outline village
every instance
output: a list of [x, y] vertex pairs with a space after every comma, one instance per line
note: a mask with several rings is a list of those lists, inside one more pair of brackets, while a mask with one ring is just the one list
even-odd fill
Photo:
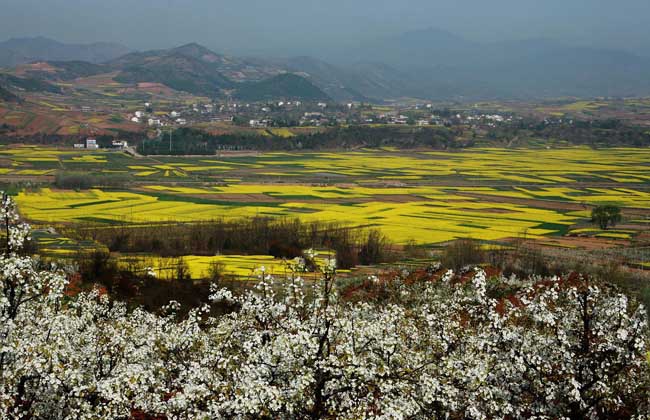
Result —
[[451, 111], [447, 108], [440, 109], [431, 104], [416, 104], [374, 105], [362, 103], [337, 103], [290, 101], [251, 103], [223, 102], [197, 103], [190, 105], [179, 105], [169, 109], [158, 109], [156, 105], [149, 102], [144, 103], [142, 109], [126, 115], [131, 122], [152, 128], [190, 126], [201, 124], [226, 124], [254, 128], [281, 127], [328, 127], [348, 125], [401, 125], [424, 126], [446, 126], [469, 125], [475, 127], [495, 127], [500, 124], [512, 122], [515, 117], [510, 114], [489, 114], [478, 110], [466, 111]]

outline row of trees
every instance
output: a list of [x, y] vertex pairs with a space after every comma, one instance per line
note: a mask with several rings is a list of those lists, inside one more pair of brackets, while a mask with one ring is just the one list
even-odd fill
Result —
[[[132, 311], [96, 291], [68, 297], [66, 274], [21, 254], [19, 249], [29, 231], [19, 220], [13, 203], [5, 197], [0, 215], [6, 235], [6, 249], [0, 258], [0, 414], [10, 418], [131, 418], [443, 418], [462, 419], [513, 418], [643, 418], [648, 412], [650, 368], [646, 360], [648, 328], [644, 310], [613, 290], [580, 277], [521, 280], [513, 278], [488, 279], [482, 270], [460, 276], [448, 271], [436, 281], [409, 282], [400, 277], [385, 279], [370, 277], [366, 286], [386, 290], [382, 302], [345, 303], [336, 291], [335, 272], [328, 267], [307, 298], [298, 272], [279, 285], [262, 272], [257, 289], [235, 297], [229, 290], [212, 288], [211, 302], [229, 302], [236, 310], [225, 316], [214, 316], [207, 305], [193, 310], [184, 318], [177, 317], [178, 304], [172, 302], [158, 315], [138, 309]], [[518, 292], [502, 300], [489, 294], [493, 282], [510, 284]]]
[[121, 188], [129, 184], [131, 180], [129, 176], [121, 174], [107, 174], [80, 172], [57, 172], [54, 184], [57, 188], [76, 190], [82, 190], [101, 187]]
[[350, 268], [360, 264], [368, 265], [391, 261], [391, 245], [385, 236], [377, 230], [351, 228], [334, 223], [304, 222], [296, 218], [286, 218], [274, 219], [266, 217], [254, 217], [234, 220], [218, 220], [188, 223], [169, 223], [135, 226], [127, 224], [110, 226], [89, 224], [69, 227], [64, 234], [76, 239], [97, 241], [107, 246], [110, 251], [134, 253], [151, 253], [163, 256], [207, 255], [224, 254], [271, 255], [277, 258], [293, 258], [302, 256], [303, 250], [314, 248], [327, 248], [336, 251], [339, 268]]
[[391, 146], [403, 148], [429, 147], [436, 148], [458, 148], [470, 146], [471, 142], [457, 140], [456, 134], [449, 129], [437, 127], [432, 128], [351, 126], [334, 128], [310, 134], [298, 135], [290, 138], [278, 137], [268, 135], [234, 134], [213, 135], [197, 129], [189, 128], [181, 128], [173, 131], [171, 150], [168, 136], [142, 143], [137, 147], [140, 154], [186, 155], [215, 154], [218, 150], [240, 149], [263, 150], [288, 150], [305, 149], [309, 150]]
[[535, 119], [521, 119], [509, 124], [502, 124], [488, 130], [484, 138], [491, 144], [499, 143], [508, 144], [512, 141], [521, 141], [527, 139], [537, 139], [552, 142], [568, 142], [574, 145], [587, 145], [595, 147], [605, 147], [626, 146], [643, 147], [650, 144], [650, 136], [644, 127], [625, 124], [619, 120], [611, 119], [587, 121], [575, 120], [549, 123]]

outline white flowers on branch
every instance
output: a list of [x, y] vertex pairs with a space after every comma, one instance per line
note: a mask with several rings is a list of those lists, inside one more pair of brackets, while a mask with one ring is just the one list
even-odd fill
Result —
[[128, 308], [94, 292], [71, 298], [64, 296], [66, 281], [61, 273], [37, 270], [37, 261], [16, 254], [26, 229], [12, 235], [13, 223], [20, 223], [10, 199], [3, 200], [3, 217], [10, 222], [10, 245], [0, 261], [0, 418], [125, 418], [137, 414], [175, 418], [474, 418], [603, 418], [616, 415], [643, 415], [647, 413], [649, 366], [645, 359], [648, 331], [644, 310], [617, 293], [579, 278], [540, 280], [507, 299], [491, 298], [485, 273], [477, 269], [471, 281], [463, 283], [450, 271], [439, 281], [407, 285], [398, 278], [389, 282], [370, 282], [371, 287], [391, 288], [393, 298], [384, 303], [345, 303], [336, 292], [334, 267], [325, 268], [322, 280], [310, 288], [296, 275], [280, 283], [263, 272], [256, 290], [240, 295], [214, 287], [209, 298], [214, 303], [226, 301], [237, 310], [221, 317], [211, 317], [209, 305], [193, 310], [181, 320], [176, 314], [180, 306], [174, 301], [158, 314]]

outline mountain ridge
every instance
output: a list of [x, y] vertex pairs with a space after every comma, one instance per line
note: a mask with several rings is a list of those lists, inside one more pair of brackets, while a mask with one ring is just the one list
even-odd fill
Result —
[[382, 62], [405, 74], [415, 87], [429, 99], [439, 99], [453, 97], [478, 98], [507, 98], [570, 96], [624, 96], [634, 94], [650, 94], [650, 80], [643, 75], [650, 73], [650, 59], [621, 50], [566, 45], [550, 39], [530, 39], [485, 43], [472, 41], [448, 32], [430, 28], [425, 30], [413, 31], [367, 43], [347, 52], [346, 56], [355, 58], [344, 65], [353, 65], [355, 61], [367, 61]]
[[96, 64], [104, 62], [125, 54], [131, 50], [127, 47], [116, 43], [100, 42], [85, 44], [67, 44], [46, 37], [38, 36], [34, 37], [12, 38], [0, 43], [0, 67], [11, 67], [36, 61], [85, 61]]
[[[116, 80], [125, 83], [157, 82], [175, 89], [206, 96], [223, 96], [242, 88], [248, 90], [245, 96], [250, 97], [251, 83], [265, 81], [285, 73], [292, 73], [304, 78], [335, 101], [380, 101], [405, 97], [413, 97], [427, 100], [468, 99], [519, 99], [573, 96], [627, 96], [650, 95], [650, 59], [621, 50], [565, 45], [555, 40], [542, 38], [484, 43], [468, 40], [451, 32], [428, 28], [382, 38], [345, 52], [344, 56], [329, 62], [313, 56], [297, 56], [286, 58], [246, 58], [217, 53], [196, 42], [171, 48], [127, 53], [99, 63], [79, 61], [43, 60], [59, 68], [57, 72], [43, 73], [41, 77], [67, 80], [102, 73], [117, 72]], [[0, 46], [10, 43], [41, 41], [59, 43], [45, 38], [24, 38], [1, 42]], [[294, 82], [305, 85], [293, 77]]]

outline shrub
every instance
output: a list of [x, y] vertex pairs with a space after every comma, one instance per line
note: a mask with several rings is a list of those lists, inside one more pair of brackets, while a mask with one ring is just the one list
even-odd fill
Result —
[[443, 252], [441, 260], [443, 265], [457, 271], [464, 267], [483, 263], [485, 261], [484, 254], [478, 242], [471, 239], [460, 239], [446, 246]]

